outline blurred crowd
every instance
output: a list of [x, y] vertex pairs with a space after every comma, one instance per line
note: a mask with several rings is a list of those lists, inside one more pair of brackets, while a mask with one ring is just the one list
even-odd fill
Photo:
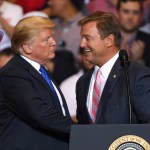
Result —
[[10, 40], [13, 32], [14, 27], [20, 19], [30, 16], [39, 16], [48, 17], [52, 19], [56, 24], [54, 31], [54, 36], [56, 40], [57, 44], [56, 49], [56, 56], [53, 61], [51, 60], [45, 65], [48, 71], [52, 73], [57, 83], [61, 88], [67, 101], [70, 113], [74, 117], [76, 112], [75, 95], [75, 86], [76, 82], [81, 75], [93, 66], [93, 65], [88, 62], [84, 59], [84, 54], [81, 48], [79, 47], [81, 38], [80, 35], [80, 29], [77, 23], [80, 19], [89, 14], [93, 12], [98, 10], [111, 12], [115, 14], [119, 21], [122, 39], [121, 40], [121, 49], [126, 49], [128, 53], [130, 59], [147, 66], [150, 67], [150, 46], [149, 42], [150, 38], [150, 0], [139, 0], [139, 2], [136, 0], [130, 0], [130, 3], [126, 3], [127, 0], [124, 0], [124, 4], [120, 4], [119, 0], [25, 0], [0, 0], [0, 30], [3, 30], [4, 36], [0, 45], [0, 69], [14, 56], [11, 52], [11, 44]]

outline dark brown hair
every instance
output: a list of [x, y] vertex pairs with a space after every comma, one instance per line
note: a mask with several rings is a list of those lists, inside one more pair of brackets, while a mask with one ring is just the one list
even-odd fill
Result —
[[142, 13], [143, 11], [143, 3], [142, 2], [144, 1], [140, 0], [118, 0], [117, 7], [118, 12], [119, 11], [121, 6], [121, 3], [134, 2], [138, 2], [139, 3], [141, 8], [140, 9]]
[[103, 39], [110, 35], [111, 34], [113, 34], [115, 38], [115, 46], [120, 48], [121, 38], [120, 29], [117, 18], [115, 16], [113, 13], [98, 11], [95, 12], [84, 18], [78, 22], [78, 25], [81, 26], [90, 22], [95, 21], [97, 22], [97, 28], [102, 39]]

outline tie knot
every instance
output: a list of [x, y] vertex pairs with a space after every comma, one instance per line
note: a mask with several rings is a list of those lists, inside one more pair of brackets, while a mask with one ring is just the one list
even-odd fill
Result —
[[39, 70], [41, 73], [45, 72], [45, 68], [41, 65]]
[[101, 79], [102, 73], [100, 69], [97, 70], [96, 78], [97, 78]]

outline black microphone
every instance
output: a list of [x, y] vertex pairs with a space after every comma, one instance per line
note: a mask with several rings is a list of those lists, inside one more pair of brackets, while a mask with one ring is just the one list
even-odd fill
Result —
[[119, 54], [119, 58], [121, 62], [121, 66], [124, 68], [125, 72], [126, 83], [127, 93], [128, 100], [129, 114], [129, 124], [133, 123], [132, 122], [132, 109], [131, 100], [130, 89], [130, 85], [128, 73], [128, 68], [130, 64], [129, 60], [128, 59], [128, 55], [126, 50], [122, 49], [123, 50], [120, 50]]
[[124, 69], [125, 68], [129, 67], [130, 63], [128, 59], [128, 55], [126, 50], [122, 49], [123, 50], [120, 50], [119, 54], [119, 58], [121, 62], [121, 65]]

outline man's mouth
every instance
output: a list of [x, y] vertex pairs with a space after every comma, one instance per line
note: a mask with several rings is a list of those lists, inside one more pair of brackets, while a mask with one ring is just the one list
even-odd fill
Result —
[[89, 49], [87, 49], [83, 51], [86, 52], [84, 53], [91, 52], [91, 50]]

